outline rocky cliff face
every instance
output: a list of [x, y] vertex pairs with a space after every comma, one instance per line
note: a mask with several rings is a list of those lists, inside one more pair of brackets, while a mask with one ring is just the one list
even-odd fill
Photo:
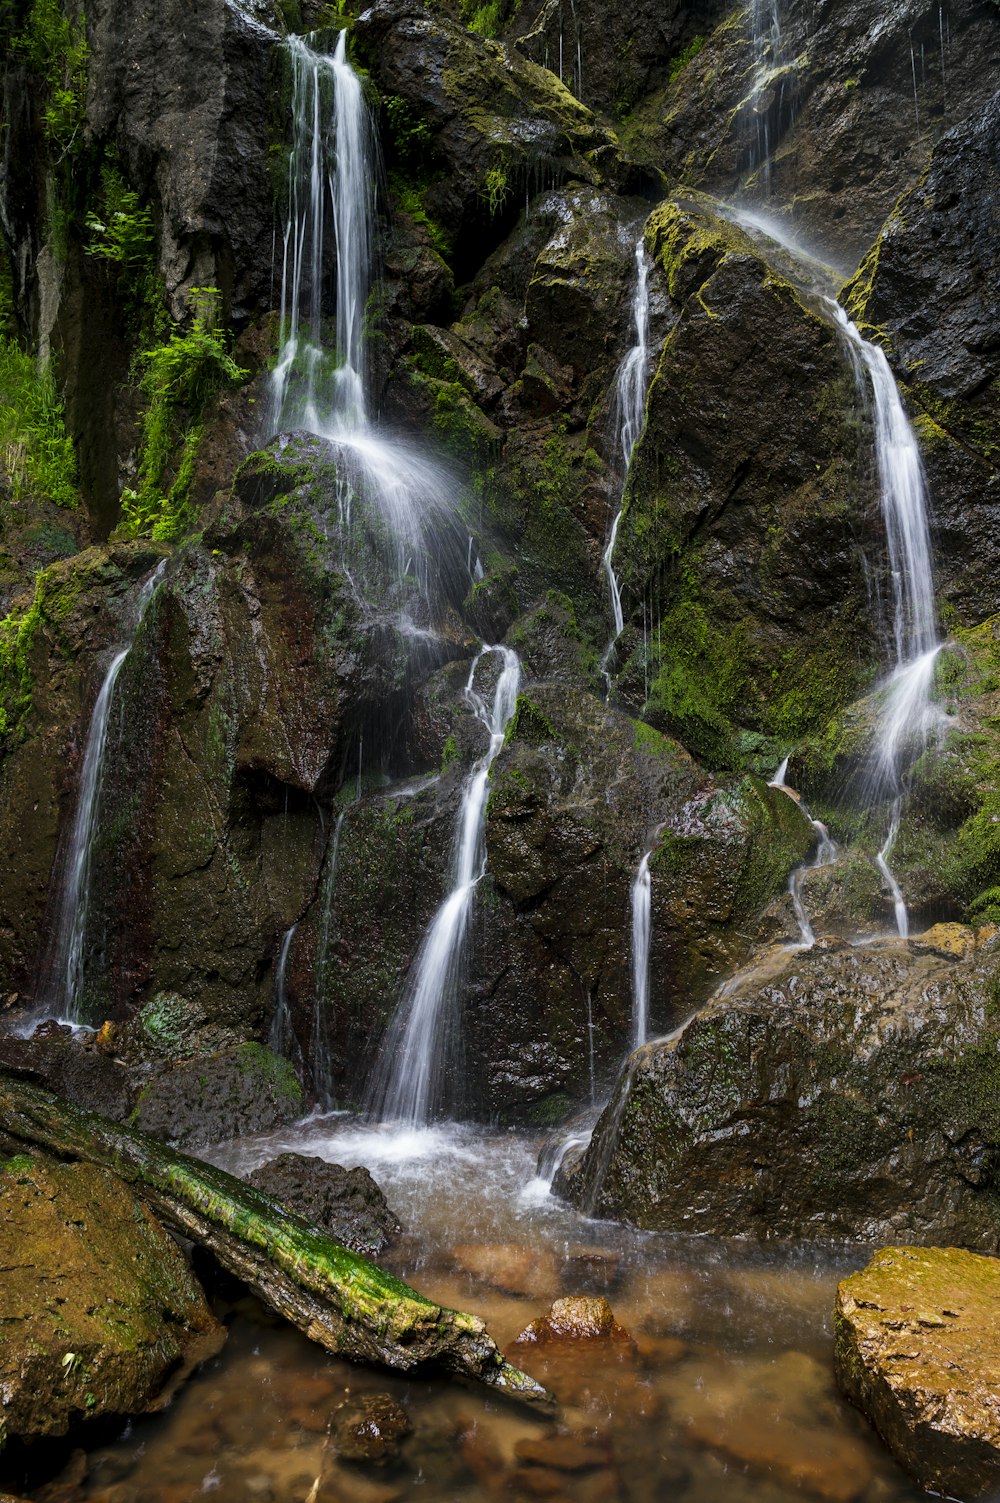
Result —
[[[268, 364], [274, 360], [290, 119], [285, 27], [314, 27], [320, 53], [334, 46], [331, 8], [212, 3], [197, 10], [95, 0], [78, 12], [17, 3], [5, 15], [4, 343], [50, 354], [76, 456], [77, 511], [62, 510], [27, 462], [50, 441], [38, 419], [0, 454], [4, 608], [0, 639], [6, 867], [0, 878], [0, 993], [23, 1003], [41, 989], [89, 718], [112, 651], [131, 638], [135, 591], [163, 555], [171, 559], [117, 689], [91, 870], [86, 1006], [93, 1019], [126, 1017], [157, 991], [177, 992], [244, 1038], [267, 1037], [285, 934], [287, 1002], [311, 1087], [319, 1068], [339, 1101], [356, 1102], [449, 875], [463, 783], [485, 746], [465, 689], [480, 644], [505, 640], [522, 657], [522, 694], [491, 773], [485, 852], [461, 995], [469, 1111], [491, 1118], [552, 1120], [608, 1082], [631, 1034], [631, 885], [643, 853], [652, 851], [652, 1026], [674, 1027], [768, 934], [795, 937], [788, 874], [814, 850], [814, 828], [768, 779], [783, 757], [851, 854], [841, 878], [815, 873], [804, 890], [841, 932], [883, 925], [892, 903], [872, 859], [885, 835], [851, 803], [873, 685], [886, 661], [877, 596], [887, 588], [868, 415], [817, 289], [798, 261], [711, 195], [751, 202], [852, 278], [842, 298], [889, 353], [917, 424], [934, 500], [940, 610], [959, 640], [941, 659], [941, 693], [956, 713], [942, 753], [919, 764], [898, 843], [898, 873], [920, 917], [990, 917], [1000, 879], [994, 743], [998, 350], [994, 314], [997, 10], [985, 0], [960, 6], [788, 5], [765, 68], [746, 14], [680, 4], [616, 17], [579, 3], [571, 36], [553, 6], [495, 7], [492, 20], [395, 0], [343, 19], [380, 130], [379, 269], [367, 312], [372, 411], [437, 457], [452, 500], [432, 528], [433, 600], [397, 564], [343, 449], [314, 435], [271, 433]], [[649, 259], [650, 361], [645, 427], [626, 477], [616, 428], [615, 375], [628, 346], [638, 240]], [[602, 556], [621, 506], [614, 558], [625, 624], [614, 646]], [[328, 250], [322, 320], [336, 315], [336, 255]], [[169, 384], [198, 357], [205, 380]], [[163, 508], [136, 522], [151, 484]], [[195, 291], [217, 288], [208, 323]]]

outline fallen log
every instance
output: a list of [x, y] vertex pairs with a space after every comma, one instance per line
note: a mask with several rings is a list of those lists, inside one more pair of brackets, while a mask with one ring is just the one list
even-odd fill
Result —
[[167, 1225], [209, 1250], [269, 1305], [311, 1339], [336, 1355], [405, 1371], [443, 1369], [471, 1378], [519, 1399], [544, 1404], [553, 1402], [542, 1385], [506, 1362], [479, 1317], [437, 1305], [363, 1257], [345, 1248], [279, 1203], [218, 1168], [170, 1148], [143, 1133], [67, 1103], [52, 1094], [11, 1076], [0, 1075], [0, 1136], [18, 1149], [39, 1148], [60, 1158], [87, 1161], [109, 1170], [131, 1186]]

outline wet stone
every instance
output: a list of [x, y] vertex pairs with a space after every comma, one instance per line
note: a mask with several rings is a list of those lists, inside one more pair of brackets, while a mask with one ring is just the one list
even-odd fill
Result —
[[609, 1465], [612, 1459], [610, 1444], [605, 1438], [577, 1432], [561, 1431], [551, 1435], [519, 1441], [515, 1448], [515, 1455], [519, 1461], [563, 1472], [578, 1472]]
[[895, 1247], [878, 1250], [866, 1268], [842, 1281], [838, 1288], [835, 1322], [835, 1371], [840, 1388], [872, 1422], [895, 1457], [928, 1491], [970, 1499], [994, 1494], [1000, 1480], [1000, 1377], [996, 1359], [1000, 1341], [1000, 1261], [954, 1248]]
[[351, 1397], [335, 1411], [330, 1423], [331, 1438], [339, 1459], [357, 1462], [381, 1463], [393, 1459], [399, 1452], [402, 1441], [409, 1434], [412, 1427], [406, 1411], [388, 1393], [369, 1393]]
[[610, 1305], [604, 1296], [572, 1295], [555, 1301], [548, 1312], [530, 1323], [516, 1339], [515, 1345], [550, 1342], [601, 1341], [631, 1343], [631, 1337], [616, 1321]]
[[399, 1236], [401, 1228], [382, 1191], [367, 1169], [360, 1167], [348, 1169], [320, 1158], [286, 1152], [258, 1168], [248, 1177], [250, 1184], [284, 1204], [352, 1250], [366, 1256], [376, 1257]]
[[558, 1286], [558, 1267], [554, 1254], [548, 1251], [508, 1244], [470, 1244], [458, 1244], [450, 1252], [450, 1263], [459, 1271], [476, 1280], [508, 1294], [520, 1297], [536, 1297], [555, 1292]]

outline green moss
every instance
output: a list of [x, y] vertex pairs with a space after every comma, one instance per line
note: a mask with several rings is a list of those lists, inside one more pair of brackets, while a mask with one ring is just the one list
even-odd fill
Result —
[[9, 272], [0, 281], [0, 461], [9, 481], [12, 501], [19, 503], [35, 499], [47, 499], [62, 507], [74, 510], [79, 504], [76, 457], [65, 426], [63, 405], [57, 393], [51, 366], [41, 364], [6, 331], [10, 321], [11, 295]]
[[458, 747], [456, 739], [454, 735], [449, 735], [446, 739], [442, 749], [441, 764], [441, 772], [444, 773], [458, 758]]
[[[183, 535], [195, 522], [189, 496], [202, 432], [202, 417], [211, 398], [225, 387], [239, 384], [249, 374], [236, 365], [227, 351], [224, 331], [218, 325], [220, 297], [216, 288], [195, 288], [188, 294], [194, 318], [187, 333], [176, 327], [167, 342], [139, 355], [143, 371], [140, 386], [147, 399], [140, 452], [138, 491], [125, 490], [122, 500], [122, 532], [127, 536], [150, 536], [157, 540], [173, 540]], [[167, 471], [180, 443], [180, 455], [171, 485], [166, 487]]]
[[517, 696], [514, 714], [508, 724], [505, 736], [505, 745], [510, 745], [516, 741], [537, 745], [559, 744], [563, 739], [552, 722], [532, 699], [524, 693]]
[[673, 83], [693, 59], [698, 56], [705, 46], [705, 38], [697, 34], [688, 45], [671, 59], [668, 65], [668, 80]]

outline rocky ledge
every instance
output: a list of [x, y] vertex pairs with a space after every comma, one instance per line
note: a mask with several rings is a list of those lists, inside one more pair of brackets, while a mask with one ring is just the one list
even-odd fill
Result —
[[865, 1269], [842, 1281], [837, 1292], [835, 1370], [842, 1390], [871, 1420], [894, 1455], [927, 1491], [960, 1499], [978, 1499], [1000, 1484], [1000, 1386], [996, 1358], [1000, 1335], [1000, 1261], [953, 1248], [892, 1247], [879, 1250]]

